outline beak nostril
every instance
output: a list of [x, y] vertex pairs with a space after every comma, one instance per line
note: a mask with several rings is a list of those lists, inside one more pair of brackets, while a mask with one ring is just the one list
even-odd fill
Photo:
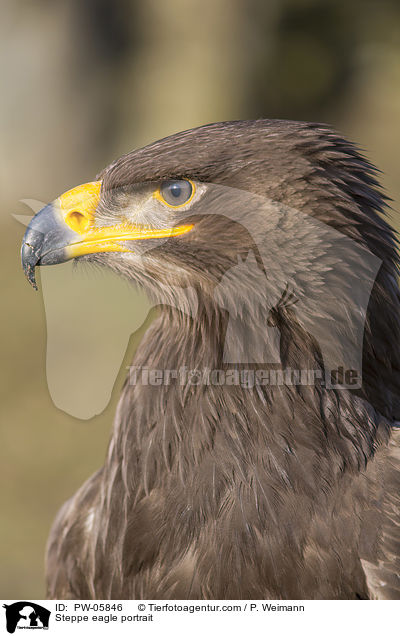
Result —
[[65, 221], [68, 226], [74, 231], [78, 233], [83, 233], [87, 231], [91, 223], [91, 216], [83, 213], [78, 210], [73, 210], [68, 212], [65, 216]]
[[57, 206], [60, 210], [64, 221], [70, 229], [80, 234], [87, 232], [92, 225], [95, 211], [100, 198], [101, 182], [90, 182], [77, 187], [62, 194], [57, 200]]

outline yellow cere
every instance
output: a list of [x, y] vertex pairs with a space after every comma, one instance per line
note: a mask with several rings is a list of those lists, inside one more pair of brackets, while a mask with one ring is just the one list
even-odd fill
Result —
[[94, 214], [100, 199], [101, 181], [96, 181], [80, 185], [66, 192], [59, 197], [58, 201], [65, 223], [74, 231], [78, 233], [83, 234], [87, 232], [93, 222]]

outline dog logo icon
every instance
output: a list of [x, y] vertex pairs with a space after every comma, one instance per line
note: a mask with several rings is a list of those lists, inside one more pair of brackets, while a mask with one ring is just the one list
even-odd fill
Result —
[[3, 606], [6, 611], [6, 626], [9, 633], [13, 634], [17, 628], [20, 629], [48, 629], [49, 619], [51, 611], [35, 603], [28, 601], [20, 601], [9, 605], [5, 604]]

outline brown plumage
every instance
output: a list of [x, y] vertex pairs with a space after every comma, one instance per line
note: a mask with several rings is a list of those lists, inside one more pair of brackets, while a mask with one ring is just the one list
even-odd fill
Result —
[[[399, 488], [400, 484], [399, 432], [395, 422], [400, 418], [400, 315], [396, 239], [384, 216], [384, 201], [373, 168], [352, 145], [323, 125], [264, 120], [214, 124], [178, 134], [120, 158], [101, 173], [102, 191], [95, 222], [100, 228], [113, 225], [136, 199], [138, 188], [155, 187], [161, 180], [193, 180], [204, 193], [183, 216], [195, 226], [190, 233], [158, 243], [154, 239], [139, 256], [101, 252], [81, 257], [85, 261], [104, 264], [144, 287], [163, 307], [135, 353], [134, 366], [156, 369], [215, 369], [242, 368], [224, 359], [225, 337], [234, 343], [246, 332], [246, 341], [256, 348], [270, 348], [267, 325], [280, 329], [280, 368], [323, 369], [324, 337], [317, 327], [323, 319], [341, 326], [345, 307], [350, 317], [358, 312], [359, 252], [344, 259], [348, 242], [331, 243], [329, 233], [319, 243], [314, 241], [319, 221], [381, 260], [369, 301], [363, 337], [361, 388], [328, 388], [321, 381], [312, 386], [262, 386], [170, 385], [154, 386], [124, 384], [105, 464], [61, 509], [51, 532], [46, 560], [49, 598], [200, 598], [339, 599], [400, 598]], [[274, 203], [266, 215], [263, 205], [243, 206], [233, 219], [221, 202], [227, 189]], [[250, 252], [258, 263], [246, 278], [228, 276], [233, 267], [247, 262]], [[195, 290], [198, 305], [194, 314], [183, 310], [188, 285]], [[318, 291], [328, 279], [339, 295], [318, 303]], [[275, 222], [276, 210], [299, 210], [305, 223], [285, 212], [284, 221]], [[291, 285], [283, 292], [272, 274], [282, 271]], [[163, 224], [150, 210], [150, 225]], [[183, 222], [177, 212], [173, 224]]]

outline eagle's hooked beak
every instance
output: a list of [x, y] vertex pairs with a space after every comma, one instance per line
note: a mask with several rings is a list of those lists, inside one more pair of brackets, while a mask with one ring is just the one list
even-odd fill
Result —
[[52, 203], [47, 205], [33, 217], [25, 233], [22, 244], [21, 255], [22, 265], [26, 276], [36, 290], [35, 267], [39, 265], [50, 265], [60, 263], [87, 254], [102, 252], [128, 252], [132, 250], [125, 246], [121, 242], [154, 238], [164, 238], [181, 235], [191, 230], [193, 225], [185, 225], [168, 228], [159, 229], [137, 226], [130, 223], [120, 223], [114, 226], [98, 227], [94, 226], [95, 212], [100, 199], [101, 181], [83, 184], [64, 193]]

